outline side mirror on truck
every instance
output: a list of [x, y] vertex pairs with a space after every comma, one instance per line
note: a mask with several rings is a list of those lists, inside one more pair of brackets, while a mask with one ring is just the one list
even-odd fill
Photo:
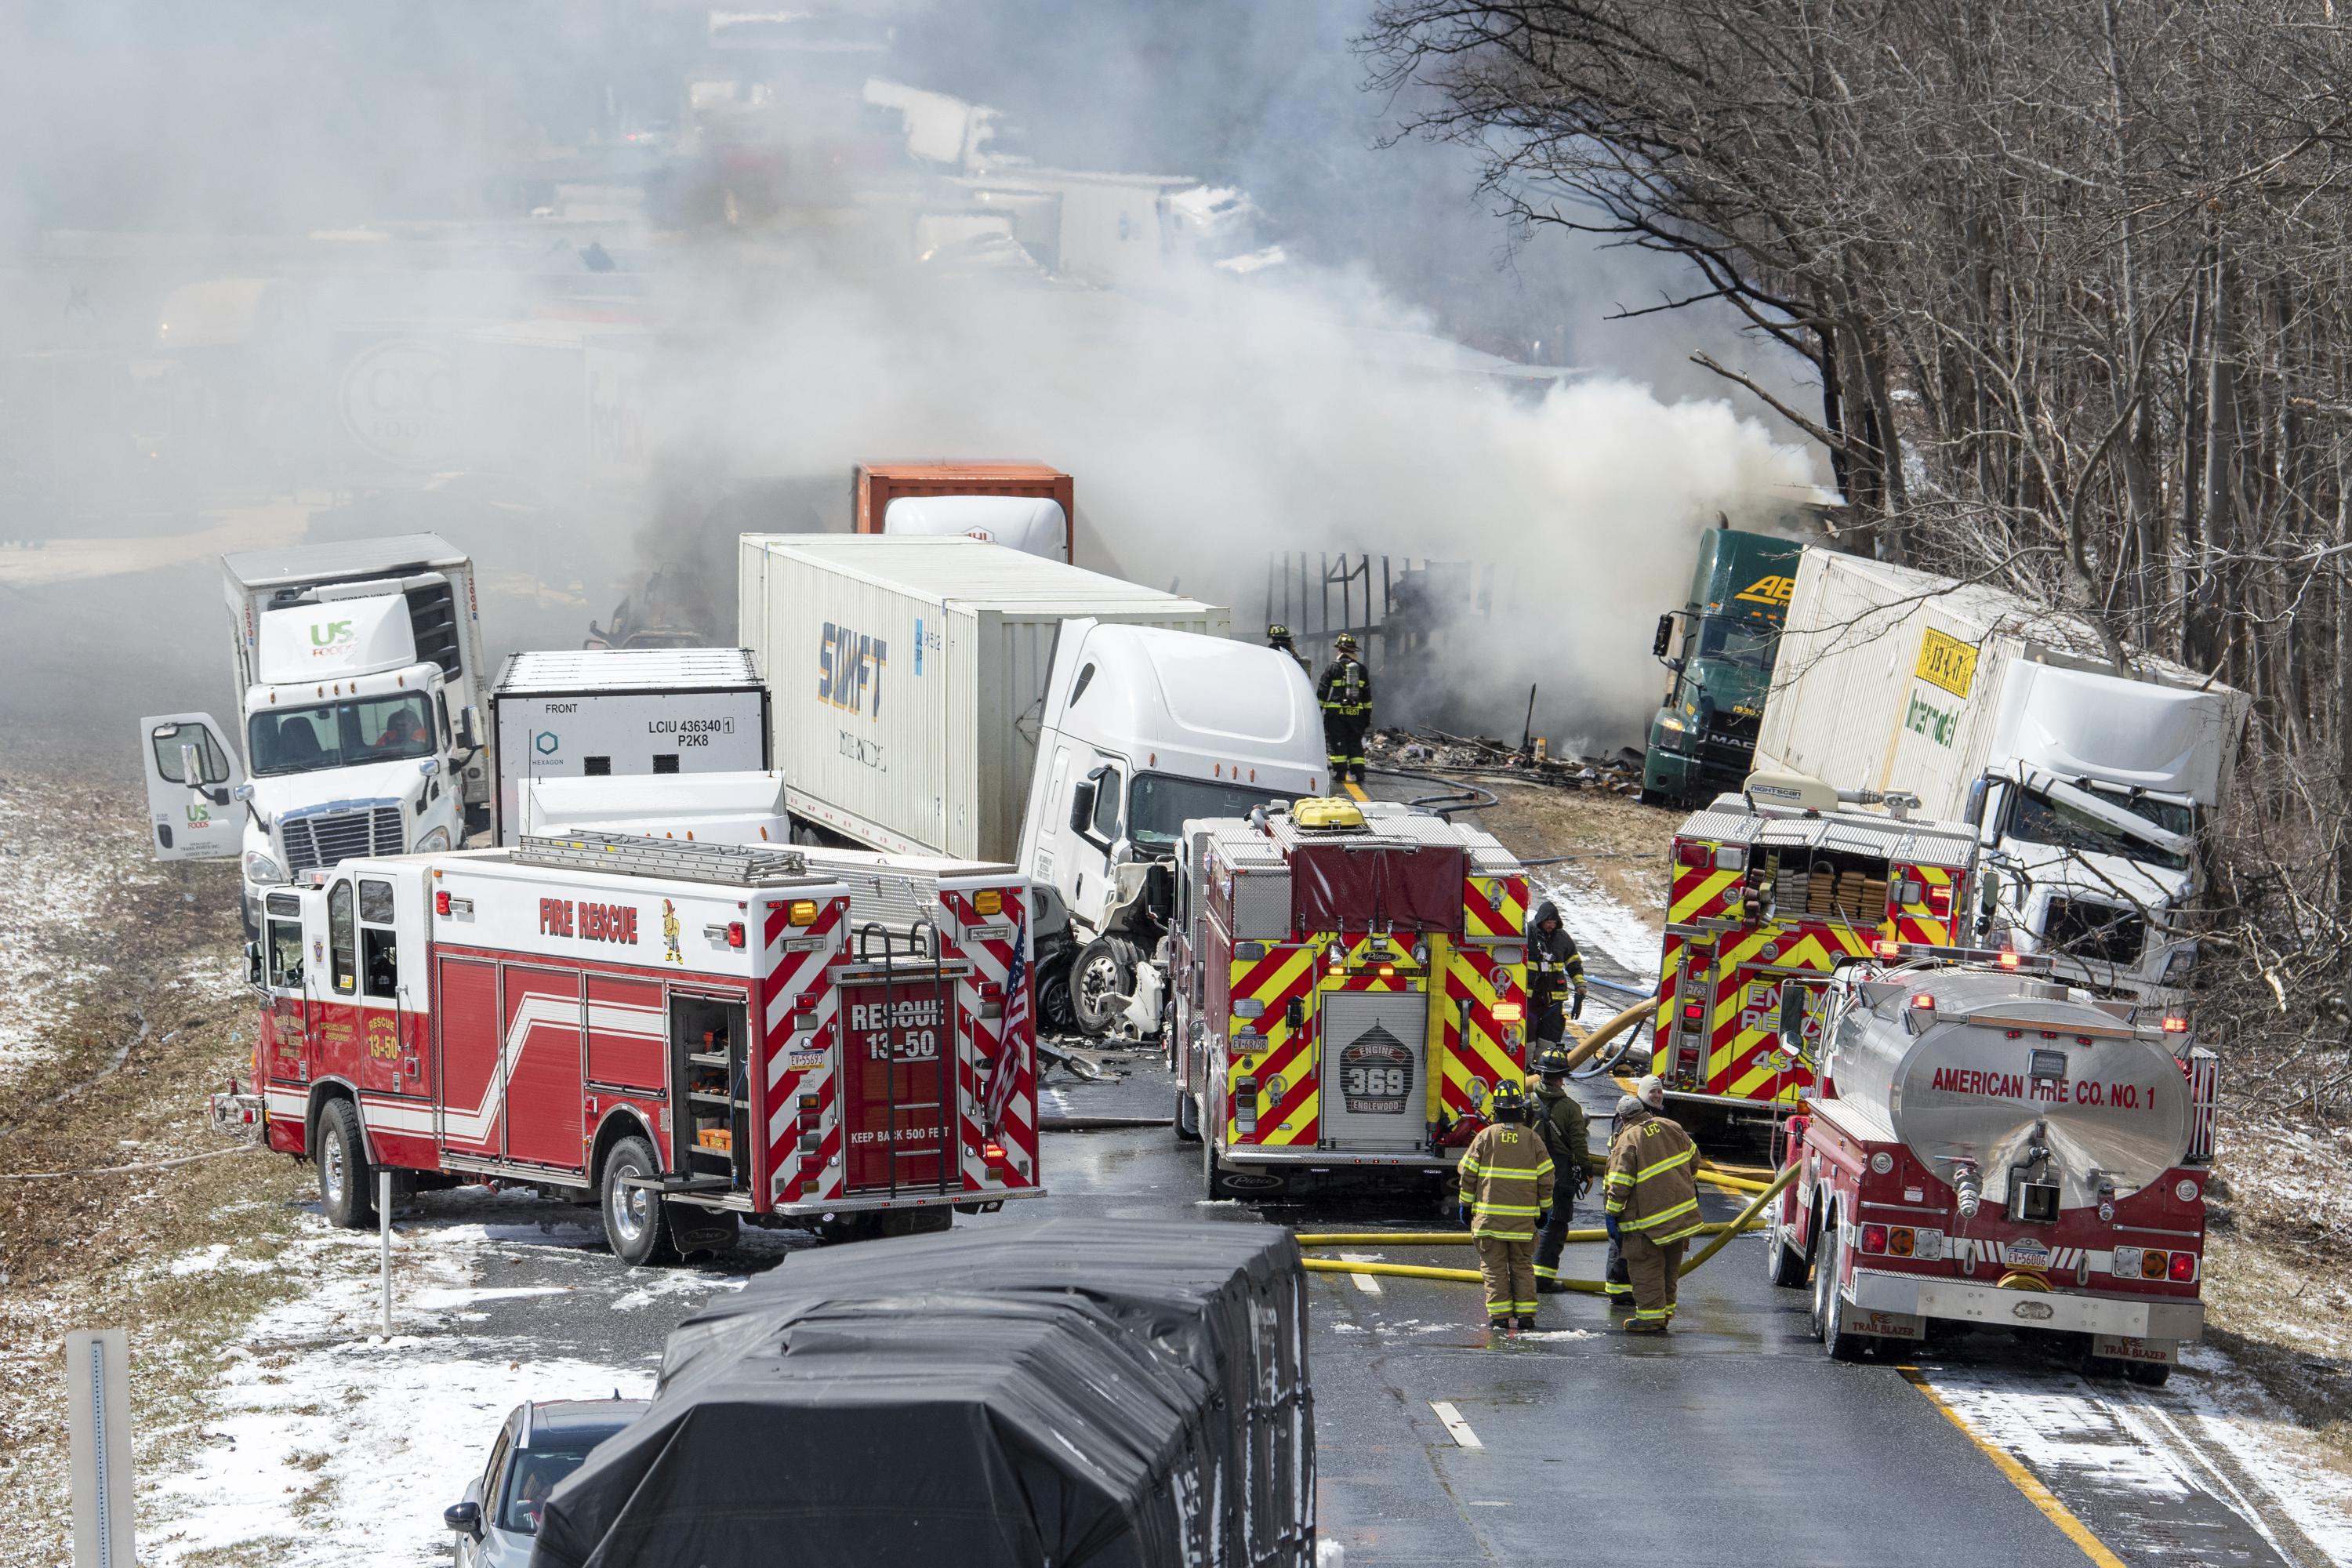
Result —
[[244, 945], [248, 984], [257, 988], [261, 988], [264, 984], [262, 949], [258, 942], [248, 941]]
[[1096, 805], [1098, 784], [1095, 778], [1090, 777], [1075, 785], [1071, 801], [1068, 821], [1071, 830], [1083, 836], [1089, 832]]
[[1653, 657], [1664, 658], [1667, 653], [1672, 642], [1674, 616], [1671, 612], [1660, 616], [1658, 620], [1654, 639]]

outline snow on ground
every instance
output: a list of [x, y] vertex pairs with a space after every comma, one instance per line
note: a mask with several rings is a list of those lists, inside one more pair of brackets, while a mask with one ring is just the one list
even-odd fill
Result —
[[[287, 1564], [443, 1563], [447, 1542], [438, 1517], [478, 1474], [499, 1422], [519, 1402], [651, 1394], [655, 1367], [542, 1354], [531, 1342], [483, 1333], [483, 1303], [568, 1294], [567, 1285], [495, 1287], [479, 1281], [484, 1264], [529, 1255], [538, 1264], [616, 1269], [592, 1227], [523, 1194], [482, 1194], [467, 1189], [461, 1220], [427, 1214], [394, 1224], [395, 1337], [380, 1340], [379, 1244], [374, 1233], [337, 1231], [313, 1214], [300, 1238], [269, 1267], [285, 1277], [289, 1297], [247, 1326], [209, 1393], [206, 1411], [183, 1460], [142, 1497], [142, 1563], [163, 1568], [216, 1551]], [[654, 1271], [614, 1304], [632, 1308], [741, 1284], [698, 1268]], [[215, 1246], [170, 1260], [173, 1273], [193, 1273], [242, 1266]]]
[[2352, 1168], [2352, 1128], [2319, 1129], [2293, 1127], [2273, 1120], [2247, 1115], [2231, 1117], [2222, 1130], [2219, 1156], [2233, 1204], [2266, 1211], [2282, 1211], [2342, 1246], [2352, 1248], [2352, 1184], [2344, 1173]]
[[2344, 1478], [2315, 1454], [2307, 1434], [2228, 1356], [2209, 1347], [2190, 1347], [2179, 1373], [2160, 1391], [2121, 1383], [2090, 1383], [2069, 1372], [1941, 1366], [1925, 1368], [1934, 1390], [1978, 1436], [2025, 1464], [2061, 1495], [2129, 1500], [2128, 1516], [2203, 1493], [2247, 1521], [2287, 1562], [2301, 1560], [2279, 1540], [2280, 1514], [2338, 1563], [2352, 1563], [2352, 1521]]
[[127, 882], [151, 880], [153, 874], [141, 856], [142, 840], [116, 812], [93, 812], [91, 798], [66, 801], [34, 779], [0, 780], [0, 1077], [50, 1053], [47, 1032], [60, 1010], [58, 1001], [76, 984], [104, 973], [78, 951], [93, 916], [114, 889]]
[[1536, 895], [1538, 903], [1547, 899], [1559, 905], [1565, 925], [1583, 952], [1602, 954], [1640, 982], [1654, 982], [1663, 963], [1663, 937], [1640, 917], [1590, 879], [1572, 873], [1552, 881], [1538, 883]]

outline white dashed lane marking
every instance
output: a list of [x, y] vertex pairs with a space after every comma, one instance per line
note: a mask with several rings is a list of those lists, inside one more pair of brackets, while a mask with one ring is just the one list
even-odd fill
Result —
[[1451, 1402], [1433, 1401], [1431, 1406], [1458, 1447], [1467, 1450], [1483, 1450], [1483, 1444], [1454, 1405]]

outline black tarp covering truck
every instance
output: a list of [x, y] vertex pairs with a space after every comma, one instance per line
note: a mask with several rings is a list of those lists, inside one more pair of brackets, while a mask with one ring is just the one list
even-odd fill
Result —
[[682, 1324], [669, 1338], [656, 1400], [643, 1418], [600, 1447], [549, 1500], [532, 1562], [546, 1568], [711, 1568], [754, 1563], [980, 1568], [1308, 1568], [1315, 1559], [1315, 1454], [1302, 1265], [1288, 1231], [1258, 1224], [1059, 1220], [840, 1247], [797, 1258]]

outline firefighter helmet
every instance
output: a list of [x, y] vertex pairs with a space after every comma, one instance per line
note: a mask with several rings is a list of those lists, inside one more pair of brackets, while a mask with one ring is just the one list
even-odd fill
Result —
[[1271, 645], [1288, 645], [1292, 639], [1292, 634], [1287, 626], [1278, 623], [1267, 626], [1265, 636]]
[[1506, 1079], [1497, 1082], [1490, 1099], [1488, 1109], [1492, 1119], [1499, 1121], [1516, 1120], [1525, 1109], [1524, 1090], [1517, 1080]]
[[1564, 1049], [1554, 1047], [1544, 1050], [1538, 1055], [1533, 1065], [1538, 1074], [1546, 1077], [1562, 1075], [1570, 1071], [1568, 1054]]
[[1355, 637], [1351, 633], [1341, 632], [1334, 640], [1334, 649], [1342, 652], [1352, 652], [1357, 650], [1359, 645]]

